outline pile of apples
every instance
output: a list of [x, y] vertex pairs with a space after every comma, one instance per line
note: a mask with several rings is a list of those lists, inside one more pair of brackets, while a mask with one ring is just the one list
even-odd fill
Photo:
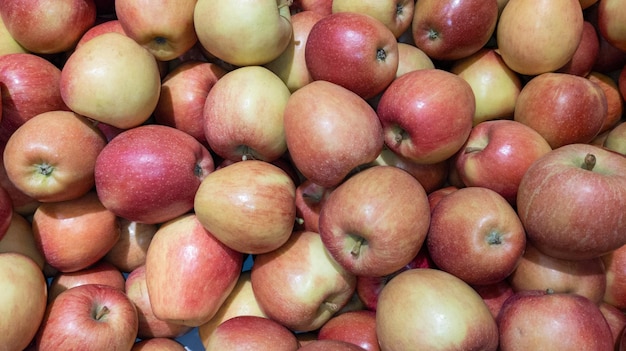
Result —
[[206, 350], [615, 350], [626, 351], [626, 124], [623, 117], [626, 92], [626, 0], [94, 0], [3, 0], [0, 4], [0, 316], [0, 350], [190, 350], [180, 340], [194, 332]]

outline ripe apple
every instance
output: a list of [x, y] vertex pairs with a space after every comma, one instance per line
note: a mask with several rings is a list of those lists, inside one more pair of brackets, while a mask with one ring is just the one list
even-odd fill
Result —
[[321, 209], [331, 193], [334, 189], [334, 187], [330, 188], [323, 187], [307, 179], [306, 179], [296, 187], [295, 199], [296, 211], [296, 228], [299, 230], [313, 231], [319, 233], [319, 216]]
[[35, 241], [31, 223], [23, 216], [17, 213], [13, 213], [10, 224], [4, 236], [0, 241], [0, 253], [9, 252], [19, 253], [29, 257], [43, 270], [46, 263], [43, 255], [37, 246]]
[[126, 130], [110, 141], [103, 149], [97, 157], [94, 171], [96, 188], [98, 195], [105, 206], [117, 215], [132, 221], [152, 224], [161, 223], [188, 212], [193, 208], [194, 197], [203, 179], [214, 170], [215, 165], [211, 154], [197, 139], [182, 131], [169, 126], [150, 124]]
[[406, 350], [422, 349], [426, 350], [475, 349], [496, 351], [498, 344], [498, 327], [490, 311], [479, 294], [470, 286], [452, 274], [436, 269], [422, 268], [404, 271], [393, 278], [380, 293], [376, 315], [376, 329], [381, 350], [401, 349]]
[[323, 16], [328, 15], [332, 13], [332, 0], [294, 0], [290, 7], [292, 12], [299, 13], [297, 12], [311, 11], [315, 12]]
[[604, 298], [607, 282], [604, 265], [600, 257], [583, 260], [566, 260], [557, 258], [544, 254], [529, 242], [516, 270], [507, 278], [509, 283], [514, 291], [533, 290], [545, 290], [550, 289], [555, 292], [574, 293], [584, 296], [597, 304]]
[[85, 31], [94, 25], [96, 20], [96, 8], [94, 0], [59, 0], [52, 2], [33, 0], [5, 0], [0, 10], [0, 14], [11, 36], [21, 45], [31, 52], [39, 54], [52, 54], [64, 52], [72, 49]]
[[275, 59], [286, 49], [292, 37], [292, 29], [290, 19], [290, 0], [266, 0], [252, 4], [246, 1], [212, 0], [198, 0], [194, 10], [194, 26], [200, 43], [206, 51], [217, 58], [235, 66], [243, 66], [262, 65]]
[[589, 21], [585, 20], [583, 23], [583, 27], [581, 39], [577, 48], [570, 60], [562, 67], [555, 71], [561, 73], [567, 73], [577, 75], [584, 77], [588, 75], [592, 70], [598, 58], [599, 52], [599, 41], [598, 34], [594, 25]]
[[519, 121], [506, 120], [489, 120], [478, 123], [471, 131], [465, 144], [453, 158], [454, 166], [462, 182], [467, 186], [476, 186], [488, 188], [498, 193], [515, 206], [519, 184], [525, 172], [532, 163], [552, 149], [544, 137], [535, 130]]
[[90, 266], [80, 270], [72, 272], [57, 272], [50, 282], [48, 288], [48, 303], [50, 303], [61, 293], [66, 290], [75, 286], [89, 284], [99, 284], [108, 285], [119, 289], [125, 292], [125, 278], [121, 271], [111, 264], [104, 261], [99, 261]]
[[133, 346], [130, 351], [186, 351], [187, 349], [182, 344], [175, 340], [170, 338], [162, 337], [157, 338], [153, 338], [142, 340], [137, 341]]
[[333, 340], [330, 339], [326, 340], [313, 340], [297, 350], [302, 351], [325, 351], [329, 350], [338, 351], [364, 351], [365, 349], [355, 344], [349, 342], [338, 340]]
[[89, 267], [101, 259], [115, 244], [120, 235], [120, 231], [115, 214], [104, 207], [94, 191], [91, 191], [81, 197], [76, 199], [64, 201], [44, 203], [39, 206], [33, 215], [32, 224], [35, 241], [38, 247], [43, 254], [48, 264], [61, 272], [74, 272]]
[[509, 282], [505, 279], [498, 282], [490, 284], [484, 285], [473, 285], [474, 290], [483, 298], [483, 300], [491, 312], [493, 317], [496, 319], [502, 307], [502, 306], [507, 299], [515, 293]]
[[98, 350], [104, 347], [108, 350], [130, 350], [134, 343], [137, 335], [138, 325], [137, 311], [132, 302], [124, 292], [108, 285], [88, 284], [74, 287], [65, 291], [56, 297], [53, 303], [48, 304], [45, 315], [35, 339], [37, 350], [65, 349]]
[[420, 0], [415, 3], [415, 9], [411, 26], [412, 34], [415, 45], [426, 53], [430, 58], [437, 60], [454, 61], [471, 55], [475, 53], [486, 45], [495, 31], [499, 13], [498, 5], [496, 0], [465, 1], [441, 0]]
[[3, 156], [4, 167], [10, 181], [20, 190], [27, 195], [40, 202], [52, 202], [72, 200], [81, 197], [93, 188], [95, 182], [94, 169], [97, 157], [106, 145], [106, 140], [101, 132], [87, 118], [69, 111], [48, 111], [33, 117], [20, 126], [8, 139], [5, 146]]
[[339, 340], [355, 344], [368, 351], [379, 351], [380, 349], [376, 332], [376, 312], [368, 310], [356, 310], [347, 312], [334, 316], [321, 327], [318, 333], [318, 340]]
[[400, 42], [398, 44], [398, 56], [399, 60], [398, 64], [398, 68], [396, 72], [396, 78], [410, 71], [421, 69], [433, 69], [435, 66], [431, 58], [422, 50], [411, 44]]
[[75, 112], [100, 122], [124, 129], [138, 126], [146, 121], [153, 112], [158, 101], [161, 85], [161, 76], [157, 62], [153, 55], [128, 36], [115, 32], [110, 32], [99, 35], [83, 44], [70, 55], [61, 72], [60, 84], [63, 101]]
[[384, 24], [394, 35], [397, 38], [410, 28], [414, 13], [415, 5], [415, 1], [409, 0], [390, 0], [386, 1], [370, 0], [361, 1], [351, 0], [334, 0], [332, 3], [332, 13], [343, 12], [353, 12], [365, 14], [375, 18]]
[[253, 291], [260, 308], [269, 317], [295, 332], [306, 332], [317, 330], [343, 307], [352, 297], [355, 290], [356, 277], [348, 272], [331, 257], [323, 243], [318, 233], [303, 231], [295, 231], [283, 246], [273, 251], [256, 256], [251, 271], [251, 282]]
[[207, 94], [202, 117], [205, 137], [211, 150], [223, 158], [235, 161], [249, 159], [255, 159], [272, 162], [282, 156], [287, 150], [283, 120], [284, 110], [291, 93], [283, 81], [269, 69], [261, 66], [248, 66], [238, 68], [227, 73], [216, 82]]
[[606, 150], [601, 147], [587, 144], [570, 144], [550, 151], [532, 164], [524, 175], [520, 183], [517, 199], [517, 212], [526, 230], [529, 241], [544, 253], [557, 258], [576, 260], [588, 259], [606, 254], [626, 244], [626, 219], [626, 179], [621, 175], [626, 173], [626, 158], [619, 154]]
[[159, 226], [155, 224], [140, 223], [135, 221], [132, 221], [118, 216], [117, 220], [120, 228], [120, 236], [113, 247], [107, 253], [103, 258], [103, 260], [112, 264], [124, 273], [128, 273], [145, 263], [146, 256], [148, 248]]
[[623, 25], [626, 20], [626, 12], [623, 7], [624, 6], [624, 2], [620, 0], [603, 0], [598, 2], [597, 11], [598, 30], [601, 36], [611, 44], [620, 50], [626, 52], [626, 31]]
[[111, 19], [94, 25], [85, 32], [77, 43], [74, 50], [78, 48], [88, 41], [99, 35], [106, 33], [112, 32], [116, 32], [120, 34], [127, 35], [119, 20], [115, 19]]
[[[456, 153], [465, 142], [471, 131], [475, 109], [475, 99], [471, 86], [467, 82], [457, 75], [440, 69], [423, 69], [407, 73], [396, 79], [391, 84], [383, 93], [377, 107], [377, 113], [383, 127], [385, 143], [389, 149], [402, 156], [419, 163], [436, 163], [444, 161]], [[433, 95], [433, 89], [441, 92]]]
[[608, 109], [607, 99], [601, 87], [587, 78], [565, 73], [548, 72], [536, 76], [524, 85], [518, 97], [515, 107], [514, 120], [522, 123], [534, 129], [546, 139], [552, 148], [574, 143], [588, 143], [599, 133], [607, 117]]
[[605, 268], [606, 284], [605, 294], [602, 300], [618, 308], [623, 311], [626, 311], [626, 244], [616, 249], [605, 255], [601, 256]]
[[2, 339], [2, 347], [7, 350], [24, 350], [34, 337], [43, 319], [46, 308], [47, 288], [46, 281], [40, 266], [30, 258], [20, 253], [6, 253], [0, 253], [0, 279], [3, 283], [3, 291], [0, 297], [0, 328], [3, 332]]
[[202, 226], [195, 214], [186, 214], [169, 221], [160, 226], [153, 238], [146, 255], [146, 282], [152, 310], [156, 318], [166, 321], [196, 327], [211, 319], [235, 286], [243, 264], [243, 254], [227, 247]]
[[294, 333], [284, 326], [273, 320], [264, 317], [243, 315], [231, 318], [221, 323], [206, 341], [205, 346], [207, 350], [260, 350], [262, 349], [280, 351], [294, 351], [299, 349], [299, 344]]
[[305, 57], [306, 65], [313, 80], [325, 80], [341, 86], [355, 93], [364, 99], [370, 99], [380, 93], [394, 80], [398, 66], [398, 50], [396, 37], [382, 22], [366, 14], [354, 12], [337, 12], [319, 19], [310, 30], [305, 49]]
[[459, 187], [452, 185], [446, 185], [428, 194], [428, 196], [429, 206], [431, 210], [431, 214], [435, 207], [441, 200], [442, 199], [451, 193], [455, 191], [460, 189]]
[[599, 72], [593, 71], [586, 76], [591, 82], [598, 84], [603, 91], [607, 100], [607, 115], [598, 134], [608, 131], [617, 125], [621, 120], [624, 110], [624, 99], [619, 90], [618, 84], [610, 75]]
[[285, 135], [290, 157], [295, 166], [305, 178], [324, 187], [332, 187], [338, 185], [357, 167], [375, 160], [383, 148], [383, 132], [380, 121], [373, 108], [364, 100], [353, 92], [339, 85], [324, 80], [312, 82], [294, 92], [290, 97], [284, 112]]
[[496, 33], [498, 51], [507, 65], [513, 70], [521, 74], [530, 76], [557, 70], [570, 61], [579, 45], [582, 35], [584, 18], [579, 0], [509, 0], [499, 16]]
[[2, 19], [2, 16], [0, 16], [0, 56], [16, 53], [29, 53], [29, 51], [17, 42], [9, 32], [7, 28]]
[[[560, 349], [583, 350], [614, 350], [612, 334], [608, 324], [597, 305], [589, 299], [580, 295], [540, 290], [527, 290], [515, 294], [505, 302], [498, 317], [498, 326], [500, 333], [500, 350], [553, 350]], [[568, 337], [554, 337], [561, 335]]]
[[612, 305], [606, 302], [600, 302], [598, 306], [599, 306], [600, 310], [607, 321], [611, 330], [613, 337], [614, 344], [618, 347], [621, 341], [621, 337], [626, 327], [626, 315], [623, 311]]
[[391, 274], [406, 265], [416, 256], [425, 240], [430, 220], [430, 210], [425, 190], [417, 180], [405, 171], [393, 166], [373, 166], [357, 173], [333, 190], [321, 209], [319, 219], [319, 233], [324, 244], [332, 257], [348, 271], [357, 276], [381, 276]]

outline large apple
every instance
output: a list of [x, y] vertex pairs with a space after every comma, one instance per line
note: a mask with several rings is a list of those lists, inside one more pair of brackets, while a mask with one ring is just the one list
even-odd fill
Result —
[[251, 316], [244, 315], [231, 318], [223, 322], [217, 327], [212, 335], [206, 340], [205, 347], [208, 350], [259, 350], [263, 349], [277, 351], [295, 351], [299, 348], [299, 344], [294, 333], [284, 326], [271, 319], [257, 316]]
[[110, 32], [99, 35], [83, 44], [70, 55], [61, 72], [60, 84], [63, 101], [75, 112], [100, 122], [124, 129], [135, 127], [145, 122], [152, 114], [158, 102], [161, 85], [161, 74], [155, 58], [149, 51], [127, 36], [116, 32]]
[[243, 254], [227, 247], [203, 227], [195, 214], [186, 214], [165, 223], [160, 227], [154, 236], [148, 249], [145, 266], [146, 272], [146, 282], [152, 309], [157, 318], [165, 321], [197, 327], [211, 319], [235, 286], [243, 264]]
[[471, 55], [475, 53], [486, 45], [495, 31], [499, 13], [497, 0], [466, 1], [443, 0], [420, 0], [415, 3], [415, 11], [411, 26], [412, 34], [415, 45], [433, 59], [451, 61], [460, 59]]
[[292, 29], [290, 19], [290, 0], [265, 0], [255, 3], [240, 0], [236, 1], [224, 0], [198, 0], [194, 10], [194, 26], [200, 43], [206, 51], [217, 58], [235, 66], [263, 65], [275, 59], [286, 49], [292, 37]]
[[528, 239], [541, 251], [556, 258], [578, 260], [591, 258], [606, 254], [626, 244], [626, 177], [626, 159], [620, 154], [590, 144], [570, 144], [550, 151], [532, 164], [524, 175], [520, 183], [517, 199], [517, 212], [526, 230]]
[[36, 0], [5, 0], [0, 9], [0, 14], [11, 36], [21, 45], [31, 52], [42, 54], [52, 54], [64, 52], [72, 49], [80, 38], [96, 21], [96, 8], [94, 0], [58, 0], [51, 2]]
[[348, 271], [357, 276], [383, 276], [393, 273], [407, 264], [416, 256], [425, 240], [430, 220], [430, 210], [425, 190], [417, 180], [404, 170], [391, 166], [375, 166], [359, 172], [349, 178], [332, 191], [321, 209], [319, 219], [319, 231], [321, 238], [332, 257]]
[[[382, 95], [377, 107], [377, 114], [383, 126], [385, 143], [391, 150], [407, 158], [420, 163], [436, 163], [444, 161], [456, 153], [465, 142], [471, 131], [476, 104], [475, 99], [471, 86], [463, 79], [457, 75], [440, 69], [423, 69], [407, 73], [395, 79]], [[433, 94], [434, 89], [439, 93]]]
[[368, 351], [379, 351], [380, 349], [376, 332], [376, 312], [369, 310], [358, 310], [347, 312], [334, 316], [321, 327], [318, 333], [318, 340], [338, 340], [352, 343], [357, 345]]
[[373, 161], [378, 157], [383, 147], [383, 132], [380, 121], [373, 108], [364, 100], [353, 92], [339, 85], [323, 80], [310, 83], [294, 92], [290, 97], [284, 112], [285, 135], [290, 157], [293, 163], [306, 179], [325, 187], [337, 186], [357, 167]]
[[338, 12], [324, 17], [315, 23], [311, 29], [306, 43], [305, 54], [306, 65], [313, 80], [324, 80], [340, 85], [365, 99], [370, 99], [380, 93], [394, 80], [398, 66], [398, 48], [396, 37], [382, 22], [366, 14], [355, 12]]
[[384, 24], [394, 35], [397, 38], [410, 28], [414, 13], [415, 5], [415, 1], [411, 0], [389, 0], [385, 1], [373, 0], [336, 0], [332, 2], [332, 13], [343, 12], [353, 12], [365, 14], [375, 18]]
[[214, 170], [215, 165], [211, 154], [197, 139], [182, 131], [168, 126], [151, 124], [139, 126], [125, 131], [113, 139], [105, 146], [97, 157], [94, 171], [96, 190], [103, 204], [117, 215], [130, 220], [145, 223], [161, 223], [174, 218], [189, 211], [193, 208], [194, 197], [203, 179]]
[[142, 223], [119, 217], [117, 218], [120, 229], [120, 236], [114, 245], [106, 254], [103, 258], [103, 260], [112, 264], [124, 273], [128, 273], [145, 263], [146, 256], [148, 248], [159, 226], [155, 224]]
[[626, 20], [626, 11], [624, 8], [624, 1], [620, 0], [603, 0], [598, 2], [597, 10], [598, 12], [598, 30], [601, 36], [611, 44], [622, 51], [626, 52], [626, 30], [623, 25]]
[[381, 292], [376, 312], [376, 322], [377, 334], [381, 350], [411, 350], [422, 349], [426, 350], [475, 349], [496, 351], [498, 344], [498, 328], [495, 320], [481, 296], [470, 286], [452, 274], [437, 269], [423, 268], [404, 271], [393, 278]]
[[17, 213], [14, 213], [9, 226], [4, 236], [0, 241], [0, 252], [10, 252], [19, 253], [29, 257], [36, 262], [39, 267], [43, 270], [46, 264], [44, 256], [36, 245], [31, 222], [21, 215]]

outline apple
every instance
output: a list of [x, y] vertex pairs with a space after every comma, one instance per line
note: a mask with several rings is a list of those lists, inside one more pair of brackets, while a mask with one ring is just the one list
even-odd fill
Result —
[[7, 29], [13, 38], [22, 46], [31, 52], [39, 54], [52, 54], [64, 52], [72, 49], [85, 31], [94, 25], [96, 20], [96, 8], [94, 0], [61, 0], [50, 2], [35, 0], [5, 0], [1, 9], [0, 13]]
[[81, 197], [76, 199], [64, 201], [44, 203], [39, 206], [33, 216], [32, 223], [33, 233], [37, 246], [43, 254], [48, 264], [61, 272], [75, 272], [93, 265], [102, 258], [114, 246], [120, 235], [120, 231], [115, 214], [104, 207], [94, 191], [91, 191]]
[[567, 73], [577, 75], [584, 77], [588, 75], [592, 70], [598, 58], [600, 45], [597, 31], [594, 25], [589, 21], [585, 20], [583, 23], [582, 37], [576, 50], [573, 54], [571, 58], [563, 67], [559, 68], [556, 72], [563, 73]]
[[514, 120], [522, 123], [534, 129], [545, 138], [552, 148], [574, 143], [588, 143], [599, 133], [607, 117], [608, 109], [607, 99], [603, 90], [599, 85], [584, 77], [563, 73], [547, 72], [534, 77], [523, 87], [517, 99], [514, 114]]
[[[385, 144], [389, 149], [402, 156], [419, 163], [436, 163], [441, 162], [449, 158], [457, 152], [465, 142], [471, 131], [475, 109], [475, 99], [471, 86], [459, 76], [441, 69], [423, 69], [407, 73], [396, 79], [383, 93], [377, 107], [377, 113], [383, 127]], [[441, 92], [433, 95], [433, 88]]]
[[45, 315], [35, 339], [37, 350], [64, 349], [97, 350], [104, 348], [108, 350], [130, 350], [136, 339], [138, 327], [138, 320], [136, 308], [126, 294], [118, 289], [107, 285], [87, 284], [74, 287], [63, 292], [52, 303], [48, 304]]
[[323, 16], [332, 14], [332, 0], [294, 0], [290, 7], [292, 12], [299, 13], [297, 12], [311, 11], [315, 12]]
[[205, 346], [207, 350], [259, 350], [263, 349], [279, 351], [294, 351], [299, 349], [299, 344], [294, 333], [284, 326], [273, 320], [264, 317], [243, 315], [231, 318], [221, 323], [206, 341]]
[[90, 118], [119, 128], [126, 129], [138, 126], [147, 121], [153, 112], [158, 102], [161, 85], [161, 74], [155, 58], [149, 51], [127, 36], [116, 32], [109, 32], [97, 36], [77, 48], [68, 58], [61, 72], [60, 83], [61, 95], [67, 106], [75, 112]]
[[40, 266], [27, 256], [19, 253], [6, 253], [0, 253], [0, 279], [3, 283], [3, 291], [0, 295], [0, 327], [3, 331], [2, 340], [2, 347], [7, 350], [24, 350], [35, 336], [44, 316], [46, 308], [47, 290], [46, 281]]
[[606, 286], [605, 293], [603, 297], [603, 301], [610, 304], [623, 311], [626, 311], [626, 244], [612, 251], [605, 255], [601, 256], [605, 268]]
[[295, 224], [296, 209], [295, 202], [295, 185], [291, 178], [279, 167], [267, 162], [258, 160], [247, 160], [234, 163], [211, 173], [203, 180], [195, 195], [194, 208], [198, 220], [210, 233], [227, 246], [239, 252], [251, 254], [258, 254], [275, 250], [287, 241]]
[[474, 285], [472, 286], [481, 297], [491, 312], [493, 317], [497, 318], [502, 306], [507, 299], [515, 293], [510, 283], [505, 279], [491, 284], [483, 285]]
[[518, 121], [503, 119], [505, 120], [489, 120], [478, 123], [471, 131], [466, 143], [453, 158], [454, 166], [462, 182], [467, 186], [475, 186], [488, 188], [498, 193], [515, 206], [519, 184], [528, 167], [539, 158], [552, 150], [546, 139], [534, 129]]
[[141, 339], [164, 338], [174, 338], [182, 336], [192, 330], [192, 327], [183, 324], [162, 320], [155, 316], [152, 307], [146, 281], [146, 266], [142, 265], [130, 272], [127, 276], [124, 290], [129, 299], [132, 301], [137, 311], [138, 321], [137, 337]]
[[35, 116], [45, 112], [59, 110], [68, 110], [61, 97], [60, 90], [60, 82], [61, 70], [51, 62], [37, 55], [29, 53], [15, 53], [0, 56], [0, 83], [2, 91], [1, 99], [2, 117], [0, 121], [0, 143], [4, 144], [13, 132], [26, 121]]
[[376, 330], [381, 350], [403, 349], [408, 350], [424, 349], [430, 350], [471, 349], [490, 350], [495, 351], [498, 346], [498, 327], [489, 309], [479, 294], [470, 286], [452, 274], [437, 269], [421, 268], [407, 270], [392, 278], [380, 294], [376, 314]]
[[626, 180], [620, 174], [626, 174], [626, 158], [619, 154], [606, 150], [601, 147], [587, 144], [570, 144], [552, 150], [533, 163], [528, 169], [520, 182], [517, 199], [517, 212], [525, 228], [529, 241], [544, 253], [557, 258], [575, 260], [588, 259], [606, 254], [626, 244], [626, 223], [624, 219], [626, 204]]
[[116, 32], [120, 34], [127, 35], [119, 20], [115, 19], [111, 19], [100, 23], [98, 23], [88, 29], [81, 37], [77, 43], [74, 50], [78, 48], [88, 41], [99, 35], [106, 33], [112, 32]]
[[140, 223], [135, 221], [132, 221], [118, 216], [117, 220], [120, 228], [120, 235], [118, 239], [111, 249], [106, 254], [102, 259], [111, 264], [124, 273], [128, 273], [145, 263], [148, 248], [159, 226], [155, 224]]
[[531, 76], [557, 70], [565, 65], [571, 60], [579, 45], [582, 37], [584, 17], [579, 0], [509, 0], [500, 14], [495, 32], [498, 51], [507, 66], [517, 73]]
[[400, 42], [398, 44], [398, 68], [396, 72], [396, 78], [410, 71], [421, 69], [433, 69], [435, 66], [431, 58], [422, 50], [411, 44]]
[[305, 47], [305, 57], [306, 65], [313, 80], [323, 80], [337, 84], [355, 93], [364, 99], [370, 99], [383, 91], [395, 78], [398, 66], [398, 50], [396, 38], [392, 32], [380, 21], [366, 14], [355, 12], [336, 12], [317, 21], [310, 30]]
[[522, 88], [522, 84], [520, 76], [507, 66], [494, 48], [483, 48], [473, 54], [455, 61], [451, 66], [450, 71], [467, 81], [471, 87], [475, 98], [476, 108], [473, 120], [473, 126], [486, 120], [503, 119], [512, 119], [517, 99]]
[[332, 191], [321, 209], [319, 217], [319, 233], [324, 244], [332, 257], [349, 272], [358, 276], [381, 276], [391, 274], [409, 263], [417, 254], [425, 241], [430, 219], [430, 210], [425, 190], [417, 180], [404, 170], [391, 166], [375, 166], [359, 172], [349, 178]]
[[350, 301], [355, 291], [356, 277], [347, 271], [330, 256], [318, 233], [306, 231], [295, 231], [284, 245], [271, 252], [256, 255], [251, 270], [251, 281], [253, 292], [262, 311], [270, 318], [296, 332], [310, 332], [318, 329]]
[[429, 206], [431, 210], [431, 214], [435, 207], [441, 200], [442, 199], [451, 193], [455, 191], [460, 189], [459, 187], [452, 185], [446, 185], [428, 194], [428, 196]]
[[619, 70], [619, 74], [617, 79], [618, 87], [621, 95], [625, 100], [626, 98], [626, 64]]
[[600, 302], [599, 306], [600, 310], [608, 323], [612, 333], [613, 337], [614, 344], [618, 347], [621, 341], [621, 337], [626, 327], [626, 315], [623, 311], [612, 305], [608, 303], [604, 302]]
[[343, 12], [352, 12], [365, 14], [375, 18], [384, 24], [394, 35], [397, 38], [410, 28], [414, 13], [415, 5], [415, 1], [409, 0], [393, 0], [387, 1], [367, 0], [363, 1], [347, 0], [334, 0], [332, 3], [332, 13]]
[[125, 292], [125, 278], [121, 271], [111, 264], [104, 261], [99, 261], [90, 266], [74, 272], [58, 272], [51, 280], [48, 287], [48, 303], [50, 303], [61, 293], [66, 290], [75, 286], [87, 284], [99, 284], [108, 285], [119, 289]]
[[9, 252], [19, 253], [31, 258], [43, 270], [46, 263], [43, 255], [36, 244], [31, 223], [23, 216], [17, 213], [14, 213], [11, 218], [10, 224], [5, 234], [1, 240], [0, 238], [0, 253]]
[[187, 350], [182, 344], [177, 341], [173, 339], [164, 337], [158, 338], [153, 338], [142, 340], [137, 341], [133, 346], [130, 351], [183, 351]]
[[580, 295], [540, 290], [527, 290], [515, 294], [506, 300], [498, 317], [498, 326], [500, 334], [500, 350], [527, 350], [532, 349], [551, 350], [560, 349], [583, 350], [614, 350], [613, 339], [609, 326], [597, 305], [587, 298]]
[[598, 33], [613, 46], [626, 53], [626, 31], [624, 28], [623, 24], [626, 20], [626, 12], [623, 7], [623, 1], [617, 0], [603, 0], [598, 2], [597, 11]]
[[365, 349], [355, 344], [349, 342], [338, 340], [312, 340], [312, 341], [303, 346], [298, 349], [300, 351], [324, 351], [328, 350], [339, 351], [364, 351]]
[[0, 241], [4, 237], [11, 223], [14, 212], [13, 205], [13, 201], [9, 192], [0, 184]]
[[197, 139], [182, 131], [172, 127], [161, 125], [149, 124], [126, 130], [113, 139], [105, 146], [97, 157], [94, 171], [96, 190], [104, 206], [120, 217], [133, 221], [152, 224], [165, 222], [192, 210], [195, 195], [203, 179], [214, 170], [215, 165], [211, 154]]
[[291, 94], [284, 82], [275, 74], [267, 68], [260, 66], [246, 66], [228, 72], [215, 83], [206, 96], [202, 117], [205, 137], [211, 150], [223, 158], [234, 161], [249, 159], [255, 159], [272, 162], [282, 156], [287, 150], [283, 119], [285, 107]]
[[607, 100], [607, 115], [600, 129], [599, 134], [607, 131], [613, 128], [621, 121], [624, 110], [624, 99], [620, 93], [618, 84], [610, 75], [599, 72], [593, 71], [587, 75], [587, 79], [599, 85], [603, 91]]
[[[626, 63], [626, 52], [616, 47], [601, 35], [599, 35], [599, 52], [598, 57], [592, 69], [592, 70], [604, 73], [609, 73], [622, 68]], [[599, 29], [596, 23], [596, 29], [599, 33]], [[592, 7], [592, 9], [597, 9], [597, 7]]]
[[368, 351], [379, 351], [378, 339], [376, 333], [376, 312], [369, 310], [359, 310], [357, 311], [351, 311], [336, 315], [326, 322], [319, 330], [318, 335], [318, 340], [339, 340], [355, 344]]
[[575, 293], [585, 297], [597, 304], [601, 302], [605, 294], [607, 284], [604, 265], [600, 257], [583, 260], [566, 260], [553, 257], [545, 254], [529, 243], [516, 269], [507, 279], [513, 290], [517, 292], [525, 290], [545, 290], [550, 289], [557, 293]]
[[382, 150], [384, 142], [382, 126], [374, 109], [363, 99], [353, 92], [337, 84], [322, 80], [312, 82], [294, 92], [290, 97], [284, 111], [285, 136], [290, 158], [303, 177], [323, 187], [333, 187], [343, 181], [355, 168], [375, 160]]
[[411, 27], [413, 39], [416, 46], [422, 50], [431, 58], [436, 60], [453, 61], [472, 55], [485, 46], [495, 32], [499, 12], [497, 0], [464, 1], [440, 0], [420, 0], [415, 3], [415, 9]]
[[190, 134], [208, 148], [208, 144], [204, 133], [203, 114], [204, 106], [209, 92], [215, 84], [226, 72], [223, 68], [214, 63], [197, 60], [190, 60], [182, 63], [173, 69], [164, 77], [158, 102], [153, 112], [155, 123], [176, 128]]
[[95, 182], [94, 169], [97, 157], [107, 144], [103, 134], [86, 118], [73, 112], [60, 110], [45, 112], [33, 117], [20, 126], [8, 139], [5, 146], [3, 156], [4, 167], [10, 181], [22, 192], [40, 202], [54, 202], [71, 200], [81, 197], [93, 188]]
[[292, 37], [291, 16], [289, 6], [292, 2], [288, 0], [265, 0], [261, 2], [252, 4], [245, 1], [234, 2], [226, 0], [198, 0], [194, 10], [194, 26], [199, 42], [206, 51], [217, 58], [235, 66], [242, 66], [263, 65], [275, 59], [287, 48]]
[[295, 199], [296, 211], [296, 229], [301, 230], [311, 231], [319, 233], [319, 216], [321, 209], [331, 193], [334, 189], [334, 187], [329, 188], [323, 187], [307, 179], [306, 179], [296, 187]]
[[9, 32], [0, 15], [0, 56], [15, 53], [29, 53], [29, 51], [17, 42]]
[[239, 252], [230, 249], [203, 227], [195, 214], [186, 214], [169, 221], [160, 226], [153, 238], [146, 255], [146, 282], [152, 310], [156, 318], [165, 321], [196, 327], [210, 320], [233, 289], [236, 283], [243, 264], [243, 255]]
[[147, 49], [160, 61], [170, 61], [182, 55], [194, 46], [198, 40], [194, 25], [194, 11], [197, 0], [191, 0], [172, 2], [157, 0], [134, 1], [128, 0], [115, 0], [115, 13], [117, 17], [128, 36]]

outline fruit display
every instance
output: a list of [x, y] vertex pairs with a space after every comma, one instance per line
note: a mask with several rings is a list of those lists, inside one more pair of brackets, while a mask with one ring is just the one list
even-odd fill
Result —
[[497, 351], [526, 350], [626, 351], [626, 0], [1, 0], [0, 11], [0, 351], [124, 351], [351, 350], [358, 351], [471, 350]]

